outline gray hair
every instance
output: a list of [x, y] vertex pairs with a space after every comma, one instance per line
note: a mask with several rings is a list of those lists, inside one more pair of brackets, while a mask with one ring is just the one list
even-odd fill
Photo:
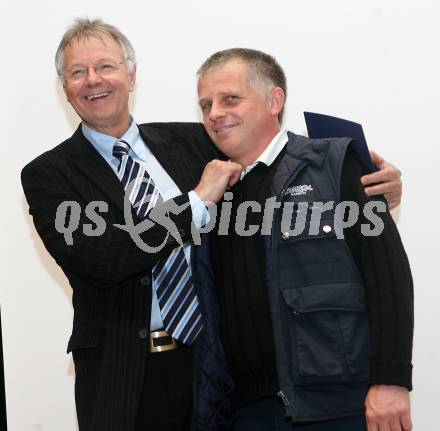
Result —
[[[261, 51], [247, 48], [234, 48], [220, 51], [211, 55], [202, 65], [197, 72], [198, 76], [202, 75], [224, 66], [228, 62], [238, 59], [244, 62], [247, 68], [248, 81], [251, 86], [266, 96], [271, 89], [275, 87], [280, 87], [284, 92], [286, 98], [287, 96], [287, 83], [285, 73], [274, 57]], [[279, 122], [282, 122], [284, 111], [284, 105], [278, 116]]]
[[132, 72], [136, 63], [136, 58], [134, 49], [131, 43], [119, 29], [112, 25], [106, 23], [99, 19], [90, 20], [89, 18], [76, 18], [72, 26], [70, 26], [63, 36], [56, 52], [55, 59], [55, 65], [57, 73], [61, 78], [64, 71], [64, 51], [68, 44], [73, 40], [86, 40], [90, 38], [102, 38], [103, 35], [107, 35], [111, 37], [120, 45], [123, 52], [128, 71]]

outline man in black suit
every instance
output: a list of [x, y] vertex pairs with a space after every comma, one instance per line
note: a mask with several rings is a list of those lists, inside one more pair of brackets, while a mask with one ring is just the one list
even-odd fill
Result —
[[[156, 292], [159, 276], [154, 275], [155, 268], [180, 247], [178, 239], [182, 239], [185, 258], [189, 263], [191, 225], [201, 226], [202, 200], [218, 201], [227, 187], [237, 181], [241, 167], [235, 164], [213, 163], [208, 173], [199, 180], [206, 162], [219, 156], [201, 124], [137, 125], [130, 114], [128, 106], [129, 93], [133, 90], [136, 77], [135, 55], [131, 44], [118, 29], [101, 21], [77, 20], [74, 26], [66, 32], [57, 51], [56, 64], [67, 99], [83, 121], [71, 137], [53, 149], [41, 155], [23, 169], [22, 182], [36, 228], [46, 248], [63, 270], [73, 289], [74, 323], [67, 351], [72, 351], [76, 372], [75, 395], [80, 430], [133, 431], [151, 429], [170, 430], [187, 430], [193, 423], [194, 429], [215, 430], [228, 429], [232, 385], [228, 378], [217, 331], [217, 313], [211, 292], [205, 290], [194, 280], [203, 326], [194, 343], [179, 342], [164, 330], [165, 322]], [[134, 242], [127, 231], [117, 226], [125, 225], [123, 177], [129, 160], [150, 175], [169, 208], [178, 208], [167, 215], [174, 231], [170, 233], [164, 225], [157, 223], [139, 235], [142, 242], [158, 250], [148, 254]], [[130, 215], [137, 224], [148, 216], [137, 213], [137, 205], [133, 205]], [[121, 142], [128, 147], [125, 157], [114, 151]], [[395, 167], [384, 170], [396, 182]], [[170, 273], [183, 280], [185, 274], [175, 270]]]
[[[128, 105], [129, 93], [133, 90], [136, 75], [134, 51], [129, 41], [115, 28], [100, 21], [79, 20], [62, 38], [56, 57], [56, 63], [67, 99], [81, 118], [82, 123], [71, 138], [36, 159], [23, 169], [22, 182], [36, 228], [47, 249], [64, 271], [73, 289], [74, 322], [68, 350], [73, 352], [76, 375], [75, 393], [79, 426], [81, 430], [139, 430], [143, 429], [180, 430], [189, 429], [192, 417], [193, 383], [197, 373], [193, 373], [193, 357], [197, 352], [192, 343], [177, 342], [163, 330], [164, 323], [154, 286], [156, 278], [152, 276], [152, 268], [180, 246], [174, 238], [180, 236], [184, 242], [183, 253], [188, 261], [191, 225], [200, 201], [194, 191], [206, 162], [218, 155], [212, 147], [207, 146], [202, 124], [188, 127], [171, 124], [164, 130], [136, 124], [130, 115]], [[137, 246], [128, 233], [114, 225], [124, 225], [124, 188], [117, 175], [120, 162], [113, 152], [113, 145], [120, 138], [130, 146], [129, 157], [150, 174], [159, 192], [179, 209], [177, 214], [169, 215], [177, 230], [172, 237], [164, 226], [156, 224], [141, 235], [141, 240], [150, 247], [158, 246], [167, 239], [165, 246], [155, 253], [147, 253]], [[205, 343], [210, 323], [202, 315], [205, 325], [197, 343]], [[77, 226], [69, 240], [64, 234], [75, 219]], [[216, 180], [216, 185], [222, 195], [228, 183]], [[132, 211], [134, 220], [138, 223], [145, 217]], [[213, 379], [221, 385], [222, 378], [212, 372]], [[178, 277], [184, 278], [186, 272], [175, 270]], [[203, 366], [203, 360], [197, 361], [198, 369]], [[191, 147], [184, 146], [184, 142], [192, 142]]]

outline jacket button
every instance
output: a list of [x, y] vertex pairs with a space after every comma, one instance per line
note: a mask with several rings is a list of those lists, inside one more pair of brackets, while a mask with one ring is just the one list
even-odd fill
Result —
[[282, 238], [283, 240], [287, 240], [291, 237], [290, 236], [289, 232], [283, 232], [282, 234]]
[[148, 334], [148, 330], [144, 328], [140, 330], [139, 331], [139, 338], [142, 339], [143, 339], [147, 338]]
[[329, 225], [324, 225], [322, 229], [324, 233], [330, 233], [332, 231], [332, 227]]
[[151, 280], [151, 279], [148, 275], [144, 275], [146, 276], [141, 277], [140, 280], [141, 285], [146, 286], [150, 284]]

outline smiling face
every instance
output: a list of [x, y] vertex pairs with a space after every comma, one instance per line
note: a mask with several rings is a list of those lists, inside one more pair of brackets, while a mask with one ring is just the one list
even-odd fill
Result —
[[284, 92], [277, 87], [267, 91], [267, 96], [263, 96], [261, 91], [258, 91], [249, 84], [246, 64], [239, 60], [232, 60], [224, 65], [200, 75], [198, 83], [198, 89], [199, 103], [202, 110], [204, 125], [209, 135], [220, 150], [234, 161], [241, 164], [244, 168], [253, 163], [270, 143], [273, 138], [279, 131], [280, 127], [277, 116], [281, 109], [284, 101]]
[[[121, 46], [110, 36], [103, 34], [101, 38], [90, 37], [92, 38], [71, 41], [64, 51], [64, 73], [80, 68], [89, 68], [83, 80], [65, 78], [63, 86], [67, 99], [76, 112], [87, 125], [101, 132], [117, 137], [121, 137], [130, 126], [130, 117], [128, 104], [129, 94], [134, 88], [135, 80], [135, 69], [129, 74]], [[114, 72], [101, 77], [92, 67], [107, 63], [112, 64], [120, 63]]]

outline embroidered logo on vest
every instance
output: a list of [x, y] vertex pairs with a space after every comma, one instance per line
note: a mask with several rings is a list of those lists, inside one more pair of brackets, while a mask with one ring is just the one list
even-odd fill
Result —
[[308, 193], [306, 192], [312, 191], [314, 190], [312, 186], [310, 185], [299, 185], [295, 186], [287, 188], [286, 193], [286, 194], [290, 194], [292, 196], [306, 195]]

